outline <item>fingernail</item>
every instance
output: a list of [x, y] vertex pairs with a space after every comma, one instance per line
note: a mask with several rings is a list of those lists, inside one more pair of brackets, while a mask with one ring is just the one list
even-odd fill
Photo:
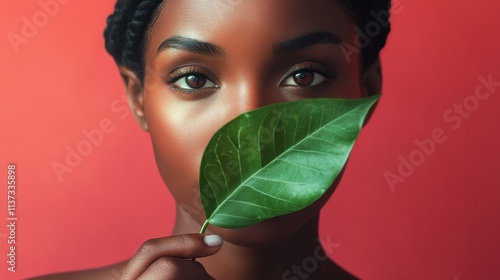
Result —
[[218, 247], [222, 245], [223, 243], [223, 239], [218, 235], [207, 235], [204, 237], [204, 241], [207, 246], [212, 247]]

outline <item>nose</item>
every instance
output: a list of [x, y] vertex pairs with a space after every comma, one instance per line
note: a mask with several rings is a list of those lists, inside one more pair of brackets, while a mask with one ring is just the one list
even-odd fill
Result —
[[271, 85], [267, 85], [263, 82], [259, 81], [242, 81], [236, 86], [234, 94], [230, 94], [231, 100], [228, 100], [229, 104], [235, 104], [234, 109], [234, 113], [239, 115], [240, 114], [257, 109], [264, 106], [276, 103], [285, 101], [280, 95], [275, 88]]

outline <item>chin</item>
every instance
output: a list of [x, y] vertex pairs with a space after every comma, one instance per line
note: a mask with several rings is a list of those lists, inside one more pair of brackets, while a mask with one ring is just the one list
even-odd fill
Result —
[[228, 229], [220, 228], [209, 224], [209, 229], [211, 233], [220, 235], [225, 241], [238, 246], [251, 247], [257, 247], [277, 244], [285, 241], [298, 232], [309, 222], [313, 220], [320, 212], [316, 212], [314, 216], [309, 213], [304, 213], [305, 209], [294, 213], [272, 218], [251, 226], [239, 229]]
[[287, 240], [294, 235], [304, 233], [311, 231], [317, 231], [320, 210], [326, 203], [334, 191], [338, 184], [341, 176], [339, 176], [325, 194], [312, 204], [301, 210], [296, 212], [272, 218], [248, 227], [237, 229], [230, 229], [220, 228], [209, 224], [207, 232], [220, 235], [225, 241], [238, 246], [253, 247], [272, 245], [276, 245]]

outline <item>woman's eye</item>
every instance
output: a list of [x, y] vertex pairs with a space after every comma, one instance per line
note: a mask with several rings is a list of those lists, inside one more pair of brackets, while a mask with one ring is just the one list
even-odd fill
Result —
[[327, 79], [322, 75], [315, 71], [311, 70], [303, 70], [295, 72], [293, 74], [289, 76], [283, 81], [282, 85], [285, 86], [308, 87], [307, 86], [311, 87], [318, 85], [326, 81]]
[[193, 90], [205, 88], [217, 88], [218, 86], [204, 75], [202, 74], [187, 74], [177, 80], [177, 81], [173, 82], [174, 85], [179, 88], [187, 90]]

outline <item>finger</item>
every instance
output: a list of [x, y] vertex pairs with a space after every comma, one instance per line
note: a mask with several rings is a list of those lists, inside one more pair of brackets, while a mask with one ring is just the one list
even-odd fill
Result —
[[141, 247], [127, 265], [122, 275], [122, 280], [133, 280], [137, 278], [153, 263], [158, 259], [162, 257], [189, 258], [204, 257], [217, 253], [220, 249], [222, 245], [222, 237], [215, 235], [188, 234], [186, 235], [179, 235], [149, 240], [143, 243]]
[[184, 280], [190, 280], [194, 279], [199, 280], [209, 280], [213, 279], [206, 271], [202, 265], [198, 262], [190, 260], [176, 258], [170, 257], [160, 257], [148, 267], [144, 273], [137, 280], [146, 280], [160, 279], [165, 280], [169, 279]]

